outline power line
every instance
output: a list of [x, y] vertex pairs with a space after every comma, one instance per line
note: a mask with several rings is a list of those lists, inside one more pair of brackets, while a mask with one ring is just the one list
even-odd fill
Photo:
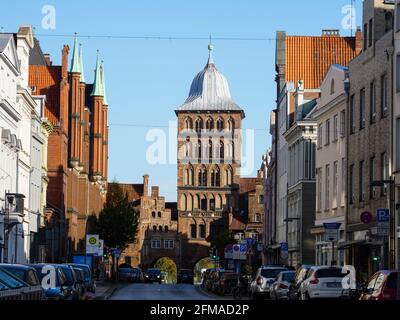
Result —
[[[90, 35], [86, 34], [80, 35], [78, 33], [77, 38], [95, 38], [118, 39], [125, 39], [148, 40], [209, 40], [209, 36], [205, 37], [199, 36], [200, 37], [188, 36], [144, 36], [122, 35], [103, 35], [99, 34], [95, 35]], [[277, 38], [255, 37], [214, 37], [213, 35], [212, 40], [231, 41], [273, 41]], [[33, 35], [43, 37], [66, 37], [71, 38], [75, 37], [75, 34], [42, 34], [38, 33]]]

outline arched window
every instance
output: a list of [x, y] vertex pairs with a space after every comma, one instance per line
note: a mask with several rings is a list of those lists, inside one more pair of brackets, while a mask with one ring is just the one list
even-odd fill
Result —
[[169, 230], [168, 226], [165, 226], [164, 228], [165, 232], [168, 232]]
[[203, 128], [203, 120], [200, 118], [198, 118], [197, 120], [196, 118], [195, 127], [196, 132], [200, 133]]
[[205, 224], [200, 224], [199, 227], [199, 236], [201, 239], [205, 239], [206, 237], [206, 228]]
[[200, 202], [200, 209], [206, 211], [207, 209], [207, 199], [204, 194], [203, 196], [202, 194]]
[[223, 119], [219, 118], [217, 121], [217, 129], [218, 131], [222, 131], [224, 128], [224, 123]]
[[234, 130], [234, 121], [231, 117], [228, 121], [228, 128], [229, 132], [235, 131]]
[[158, 218], [161, 218], [162, 216], [161, 212], [158, 212]]
[[254, 217], [254, 222], [258, 223], [261, 222], [261, 215], [258, 213], [256, 213]]
[[220, 186], [220, 171], [218, 167], [217, 167], [211, 171], [211, 186]]
[[154, 230], [152, 231], [157, 232], [157, 228], [154, 224], [153, 229]]
[[185, 184], [186, 186], [190, 184], [189, 181], [190, 174], [189, 169], [186, 169], [185, 172], [185, 180], [184, 178]]
[[193, 128], [193, 122], [191, 118], [189, 117], [185, 119], [185, 129], [188, 130], [192, 130]]
[[187, 185], [189, 185], [193, 186], [194, 184], [194, 170], [192, 166], [190, 166], [186, 171], [188, 176], [187, 179]]
[[197, 224], [193, 223], [190, 226], [190, 236], [192, 239], [196, 239], [197, 238], [197, 234], [196, 225]]
[[223, 141], [220, 141], [219, 150], [219, 156], [221, 163], [224, 159], [224, 145]]
[[215, 211], [216, 207], [215, 206], [215, 197], [212, 195], [211, 195], [209, 203], [210, 203], [209, 206], [209, 207], [211, 211]]
[[225, 180], [227, 185], [231, 185], [232, 183], [232, 181], [233, 171], [231, 167], [230, 166], [227, 170], [226, 168], [225, 175]]
[[198, 176], [198, 185], [201, 186], [207, 186], [207, 171], [205, 167], [203, 167], [199, 169]]
[[182, 211], [186, 211], [187, 209], [187, 198], [185, 194], [182, 194], [181, 196], [181, 200], [180, 207]]
[[214, 129], [214, 122], [212, 118], [208, 118], [206, 122], [206, 128], [209, 132], [210, 131]]
[[156, 218], [156, 214], [153, 210], [152, 215], [153, 216], [151, 217]]
[[208, 153], [210, 161], [211, 163], [213, 156], [213, 144], [211, 140], [209, 140], [208, 149]]
[[197, 144], [196, 151], [198, 158], [199, 163], [203, 162], [202, 161], [202, 145], [200, 139]]
[[162, 232], [163, 231], [163, 227], [161, 226], [159, 226], [159, 231]]
[[197, 194], [196, 197], [196, 199], [194, 207], [196, 209], [200, 209], [201, 200], [200, 199], [200, 195]]

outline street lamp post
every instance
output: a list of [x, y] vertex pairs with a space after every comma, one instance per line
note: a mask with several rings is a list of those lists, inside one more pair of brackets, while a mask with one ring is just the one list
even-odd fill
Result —
[[395, 207], [394, 203], [395, 199], [395, 180], [389, 179], [391, 180], [386, 180], [374, 181], [371, 183], [371, 187], [383, 187], [387, 184], [390, 186], [389, 195], [390, 218], [389, 233], [389, 239], [388, 243], [389, 249], [389, 269], [395, 269], [396, 261], [395, 247], [396, 231], [397, 226], [395, 226]]

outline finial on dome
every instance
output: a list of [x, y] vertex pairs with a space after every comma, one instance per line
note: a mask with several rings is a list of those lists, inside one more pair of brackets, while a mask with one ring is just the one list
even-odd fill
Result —
[[215, 64], [214, 63], [212, 56], [213, 45], [212, 42], [212, 37], [210, 33], [210, 38], [208, 46], [209, 55], [208, 59], [207, 66], [211, 64]]

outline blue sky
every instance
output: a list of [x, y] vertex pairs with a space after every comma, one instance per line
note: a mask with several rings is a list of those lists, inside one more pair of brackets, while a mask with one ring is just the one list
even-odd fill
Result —
[[[168, 122], [177, 120], [173, 110], [186, 99], [192, 79], [206, 64], [208, 40], [155, 40], [96, 38], [95, 35], [182, 37], [207, 38], [211, 33], [213, 37], [257, 38], [272, 39], [261, 41], [237, 41], [213, 40], [214, 48], [213, 56], [218, 69], [227, 77], [233, 99], [247, 112], [243, 128], [255, 130], [254, 176], [261, 163], [261, 156], [270, 145], [269, 126], [269, 113], [274, 106], [275, 96], [274, 68], [275, 32], [282, 29], [293, 35], [320, 35], [322, 29], [340, 29], [342, 35], [349, 35], [351, 31], [342, 29], [342, 7], [349, 4], [352, 0], [305, 0], [300, 2], [296, 0], [277, 1], [255, 0], [209, 0], [195, 1], [187, 0], [75, 1], [3, 1], [0, 26], [7, 32], [16, 32], [20, 24], [30, 24], [34, 26], [44, 52], [50, 53], [54, 63], [59, 64], [62, 46], [65, 42], [72, 48], [73, 38], [59, 35], [71, 35], [75, 32], [82, 36], [79, 40], [84, 46], [84, 62], [87, 83], [93, 80], [96, 51], [98, 48], [105, 65], [109, 111], [110, 136], [109, 149], [109, 180], [116, 179], [121, 182], [141, 182], [143, 173], [150, 173], [150, 184], [160, 185], [160, 191], [170, 202], [176, 199], [176, 164], [152, 165], [146, 161], [146, 150], [152, 142], [146, 141], [146, 135], [152, 125], [167, 131]], [[56, 10], [56, 30], [42, 29], [42, 7], [51, 4]], [[356, 0], [357, 25], [361, 25], [361, 0]]]

